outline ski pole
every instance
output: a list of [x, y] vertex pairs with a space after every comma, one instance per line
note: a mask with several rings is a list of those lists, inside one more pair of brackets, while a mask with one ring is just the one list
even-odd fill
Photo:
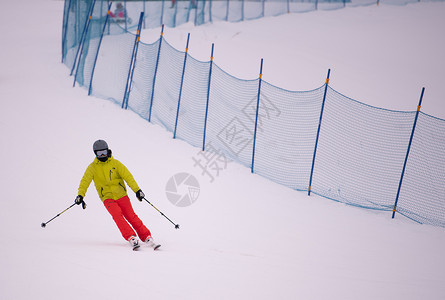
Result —
[[51, 222], [53, 220], [65, 212], [71, 208], [75, 205], [77, 204], [75, 203], [73, 203], [73, 204], [61, 212], [45, 223], [42, 223], [41, 226], [43, 228], [45, 228], [47, 223]]
[[164, 214], [158, 209], [149, 201], [148, 201], [145, 197], [141, 199], [144, 199], [146, 201], [154, 208], [163, 216], [175, 226], [175, 229], [179, 229], [179, 224], [176, 224]]

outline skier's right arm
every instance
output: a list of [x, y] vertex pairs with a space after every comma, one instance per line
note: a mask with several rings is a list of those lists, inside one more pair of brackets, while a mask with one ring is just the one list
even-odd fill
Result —
[[90, 184], [93, 179], [93, 171], [91, 165], [86, 169], [86, 170], [81, 180], [78, 190], [78, 195], [84, 197]]

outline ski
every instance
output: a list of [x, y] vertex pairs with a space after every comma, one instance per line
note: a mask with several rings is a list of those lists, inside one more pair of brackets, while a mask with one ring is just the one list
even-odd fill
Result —
[[[160, 244], [156, 244], [152, 242], [147, 245], [150, 245], [148, 246], [153, 248], [153, 250], [158, 250], [161, 246]], [[132, 246], [132, 250], [135, 251], [140, 250], [140, 244], [135, 244], [137, 245]]]
[[158, 248], [162, 245], [154, 243], [153, 238], [150, 237], [146, 242], [147, 245], [151, 247], [153, 247], [154, 250], [160, 249]]
[[[153, 247], [153, 250], [157, 250], [162, 246], [159, 244], [155, 244], [150, 247]], [[140, 245], [137, 245], [133, 247], [132, 250], [134, 251], [138, 251], [140, 249]]]

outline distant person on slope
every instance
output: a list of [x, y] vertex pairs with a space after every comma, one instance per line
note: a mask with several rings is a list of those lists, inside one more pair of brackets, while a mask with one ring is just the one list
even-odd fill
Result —
[[119, 3], [121, 2], [117, 3], [116, 8], [114, 12], [110, 12], [111, 17], [116, 18], [124, 18], [126, 17], [126, 13], [125, 9], [122, 4], [123, 3]]
[[75, 200], [76, 204], [86, 207], [84, 200], [85, 195], [90, 184], [94, 180], [95, 186], [100, 198], [116, 224], [125, 240], [129, 241], [134, 250], [139, 247], [138, 237], [152, 247], [156, 247], [152, 238], [151, 233], [135, 213], [130, 202], [124, 180], [132, 190], [136, 193], [136, 196], [140, 202], [145, 196], [137, 184], [129, 170], [119, 161], [112, 157], [112, 151], [108, 148], [108, 144], [103, 140], [96, 140], [93, 145], [93, 150], [96, 156], [94, 160], [87, 168], [80, 183], [78, 191], [78, 195]]

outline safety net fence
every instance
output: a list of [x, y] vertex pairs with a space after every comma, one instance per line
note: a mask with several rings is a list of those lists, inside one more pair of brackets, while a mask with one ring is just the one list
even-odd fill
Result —
[[215, 153], [250, 168], [252, 172], [295, 190], [306, 191], [340, 202], [360, 207], [401, 214], [419, 223], [445, 227], [445, 120], [420, 112], [423, 90], [420, 95], [418, 109], [413, 111], [397, 111], [374, 107], [345, 96], [329, 87], [329, 71], [325, 85], [309, 91], [289, 91], [270, 84], [259, 77], [253, 80], [245, 80], [234, 77], [213, 62], [213, 49], [209, 61], [196, 60], [185, 51], [176, 50], [162, 35], [156, 42], [149, 44], [140, 41], [140, 33], [147, 19], [141, 9], [139, 17], [132, 17], [132, 23], [136, 25], [134, 34], [125, 28], [125, 20], [114, 20], [110, 13], [113, 4], [106, 1], [82, 0], [66, 0], [63, 23], [62, 60], [71, 71], [75, 84], [85, 87], [90, 95], [110, 100], [124, 108], [132, 110], [141, 117], [172, 132], [173, 136], [209, 153]]
[[[284, 14], [308, 12], [318, 10], [330, 10], [341, 9], [347, 7], [352, 7], [385, 4], [396, 5], [404, 5], [411, 3], [419, 2], [420, 0], [126, 0], [117, 1], [95, 0], [100, 3], [103, 9], [110, 4], [112, 4], [110, 8], [113, 20], [121, 24], [124, 29], [136, 28], [140, 12], [144, 12], [144, 19], [142, 23], [142, 29], [159, 27], [163, 25], [170, 27], [175, 27], [188, 22], [192, 22], [196, 25], [199, 25], [215, 21], [220, 21], [237, 22], [258, 19], [263, 17], [276, 16]], [[74, 12], [84, 13], [88, 11], [87, 6], [94, 0], [65, 0], [66, 5], [64, 9]], [[80, 18], [71, 21], [82, 23]], [[442, 0], [421, 0], [422, 1], [444, 1]]]

